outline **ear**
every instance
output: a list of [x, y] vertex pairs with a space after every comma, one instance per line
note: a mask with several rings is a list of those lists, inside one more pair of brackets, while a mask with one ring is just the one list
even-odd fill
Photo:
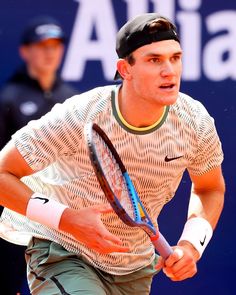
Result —
[[125, 80], [130, 80], [131, 78], [131, 76], [129, 70], [130, 66], [128, 62], [124, 59], [119, 59], [117, 62], [117, 70], [124, 81]]
[[27, 61], [28, 57], [28, 53], [27, 46], [22, 45], [22, 46], [19, 47], [19, 54], [21, 58], [25, 61]]

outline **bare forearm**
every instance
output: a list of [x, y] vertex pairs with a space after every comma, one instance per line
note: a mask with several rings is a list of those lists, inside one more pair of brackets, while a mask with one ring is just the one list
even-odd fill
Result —
[[[221, 214], [224, 202], [224, 198], [225, 186], [223, 177], [221, 171], [221, 167], [218, 167], [201, 176], [191, 175], [192, 183], [192, 188], [188, 211], [188, 219], [185, 224], [182, 234], [179, 240], [177, 249], [181, 250], [183, 254], [179, 262], [185, 263], [189, 270], [189, 275], [190, 275], [196, 272], [196, 262], [200, 259], [212, 236], [215, 227]], [[172, 257], [173, 260], [168, 262], [172, 265], [175, 262], [174, 257]], [[171, 273], [167, 266], [167, 274]], [[175, 280], [180, 279], [180, 277], [175, 276]]]
[[29, 187], [28, 187], [23, 183], [15, 176], [11, 174], [7, 173], [0, 173], [0, 204], [4, 207], [6, 207], [21, 214], [25, 215], [27, 206], [29, 199], [32, 194], [33, 193]]
[[1, 205], [19, 213], [25, 215], [27, 204], [32, 192], [20, 179], [25, 176], [32, 174], [33, 172], [15, 147], [13, 142], [9, 142], [0, 153], [0, 205]]
[[203, 192], [192, 191], [189, 205], [188, 214], [188, 218], [195, 217], [201, 217], [206, 219], [211, 225], [214, 230], [221, 214], [223, 208], [224, 200], [224, 190], [219, 191]]
[[182, 246], [189, 249], [192, 253], [192, 258], [196, 261], [200, 258], [206, 246], [210, 240], [214, 229], [215, 228], [219, 218], [222, 211], [224, 200], [224, 192], [215, 192], [213, 191], [204, 193], [196, 192], [192, 191], [189, 205], [188, 214], [188, 220], [185, 225], [184, 230], [180, 239], [177, 246]]
[[192, 188], [188, 212], [188, 218], [195, 217], [201, 217], [207, 220], [211, 225], [214, 230], [222, 211], [224, 202], [225, 184], [221, 169], [221, 167], [217, 167], [207, 173], [200, 176], [190, 175], [192, 182]]

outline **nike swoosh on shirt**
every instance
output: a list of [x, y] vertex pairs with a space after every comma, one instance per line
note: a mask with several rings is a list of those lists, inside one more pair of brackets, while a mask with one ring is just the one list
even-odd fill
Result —
[[165, 162], [169, 162], [183, 157], [183, 155], [175, 157], [170, 157], [170, 159], [167, 155], [165, 158]]

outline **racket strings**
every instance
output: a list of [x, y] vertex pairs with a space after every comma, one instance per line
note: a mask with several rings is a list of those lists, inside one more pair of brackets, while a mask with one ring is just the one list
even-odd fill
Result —
[[126, 212], [133, 220], [135, 220], [135, 216], [132, 202], [130, 198], [126, 183], [120, 168], [115, 158], [111, 152], [109, 148], [102, 138], [96, 133], [94, 140], [96, 148], [97, 156], [99, 157], [99, 161], [106, 179], [114, 195], [115, 195]]

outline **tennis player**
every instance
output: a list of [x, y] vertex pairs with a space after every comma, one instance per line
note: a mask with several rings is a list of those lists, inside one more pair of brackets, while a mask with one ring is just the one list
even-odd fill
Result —
[[[221, 168], [223, 157], [221, 145], [213, 120], [202, 104], [185, 94], [179, 92], [182, 67], [182, 52], [178, 34], [174, 25], [167, 19], [155, 13], [141, 14], [125, 24], [117, 34], [116, 50], [118, 55], [116, 78], [120, 77], [123, 81], [118, 85], [112, 85], [96, 88], [77, 96], [70, 98], [62, 104], [58, 104], [47, 114], [37, 121], [33, 121], [13, 135], [12, 139], [2, 150], [0, 156], [0, 192], [1, 204], [5, 207], [1, 222], [2, 237], [17, 243], [28, 243], [26, 254], [29, 287], [32, 294], [143, 295], [149, 294], [153, 275], [163, 268], [164, 273], [174, 281], [180, 281], [194, 276], [197, 271], [197, 264], [210, 240], [222, 210], [225, 188]], [[157, 218], [164, 205], [173, 198], [181, 180], [183, 173], [187, 170], [192, 181], [188, 215], [182, 234], [173, 252], [165, 262], [157, 256], [148, 235], [141, 229], [128, 227], [121, 221], [109, 206], [97, 181], [90, 162], [84, 137], [84, 126], [89, 122], [95, 122], [107, 133], [126, 166], [142, 201], [153, 222], [157, 226]]]

